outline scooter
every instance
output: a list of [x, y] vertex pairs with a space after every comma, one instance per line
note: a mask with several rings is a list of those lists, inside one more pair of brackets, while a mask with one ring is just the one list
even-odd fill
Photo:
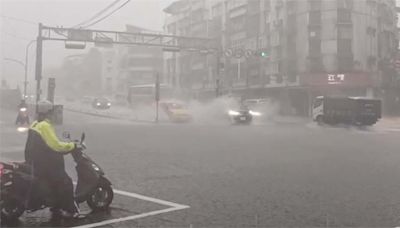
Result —
[[[50, 187], [38, 178], [33, 176], [31, 166], [25, 163], [14, 162], [10, 163], [0, 162], [0, 176], [1, 196], [0, 200], [1, 218], [8, 221], [17, 219], [25, 212], [29, 213], [55, 205]], [[86, 147], [84, 142], [85, 134], [83, 133], [80, 141], [75, 141], [79, 146], [80, 149], [71, 153], [76, 164], [76, 168], [78, 179], [75, 191], [75, 200], [78, 204], [86, 202], [93, 211], [100, 211], [107, 210], [112, 201], [114, 196], [110, 181], [106, 178], [102, 169], [87, 155], [83, 151]], [[64, 137], [69, 138], [69, 133], [63, 133]]]
[[15, 124], [17, 125], [21, 125], [28, 124], [28, 126], [30, 122], [29, 117], [27, 110], [27, 108], [25, 107], [21, 107], [19, 110], [17, 118]]

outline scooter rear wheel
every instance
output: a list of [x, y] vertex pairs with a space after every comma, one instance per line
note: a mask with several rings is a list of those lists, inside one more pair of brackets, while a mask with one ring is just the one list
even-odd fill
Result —
[[103, 182], [99, 184], [93, 192], [89, 196], [86, 202], [87, 202], [88, 206], [94, 211], [100, 211], [108, 209], [113, 199], [114, 194], [113, 193], [112, 187], [108, 184]]

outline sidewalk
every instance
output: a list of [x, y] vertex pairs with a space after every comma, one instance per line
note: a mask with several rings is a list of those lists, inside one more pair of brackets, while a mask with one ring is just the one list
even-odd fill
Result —
[[385, 127], [396, 128], [400, 128], [400, 117], [384, 117], [378, 121], [377, 125], [383, 126]]

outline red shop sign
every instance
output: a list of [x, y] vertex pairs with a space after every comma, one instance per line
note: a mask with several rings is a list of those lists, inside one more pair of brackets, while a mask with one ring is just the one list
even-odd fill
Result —
[[363, 72], [355, 73], [339, 73], [335, 74], [321, 73], [316, 73], [304, 74], [300, 75], [300, 80], [303, 85], [316, 86], [371, 86], [373, 83], [370, 74]]

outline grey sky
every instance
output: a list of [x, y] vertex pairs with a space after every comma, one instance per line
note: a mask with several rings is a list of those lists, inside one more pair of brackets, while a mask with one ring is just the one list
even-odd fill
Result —
[[[86, 20], [115, 0], [0, 0], [1, 18], [0, 31], [1, 29], [1, 76], [10, 81], [21, 83], [23, 74], [23, 68], [14, 63], [2, 60], [5, 58], [12, 58], [24, 61], [26, 44], [37, 36], [37, 23], [41, 22], [46, 25], [69, 27]], [[125, 29], [124, 24], [131, 24], [147, 28], [153, 30], [162, 30], [165, 14], [161, 11], [173, 0], [131, 0], [126, 6], [107, 19], [90, 28], [116, 30], [120, 31]], [[63, 43], [57, 42], [45, 42], [44, 63], [45, 67], [56, 66], [60, 64], [64, 56], [81, 52], [76, 50], [64, 50]], [[33, 63], [34, 49], [32, 45], [30, 59]], [[30, 65], [30, 79], [34, 68], [34, 63]], [[6, 16], [25, 20], [19, 21], [3, 17]]]

